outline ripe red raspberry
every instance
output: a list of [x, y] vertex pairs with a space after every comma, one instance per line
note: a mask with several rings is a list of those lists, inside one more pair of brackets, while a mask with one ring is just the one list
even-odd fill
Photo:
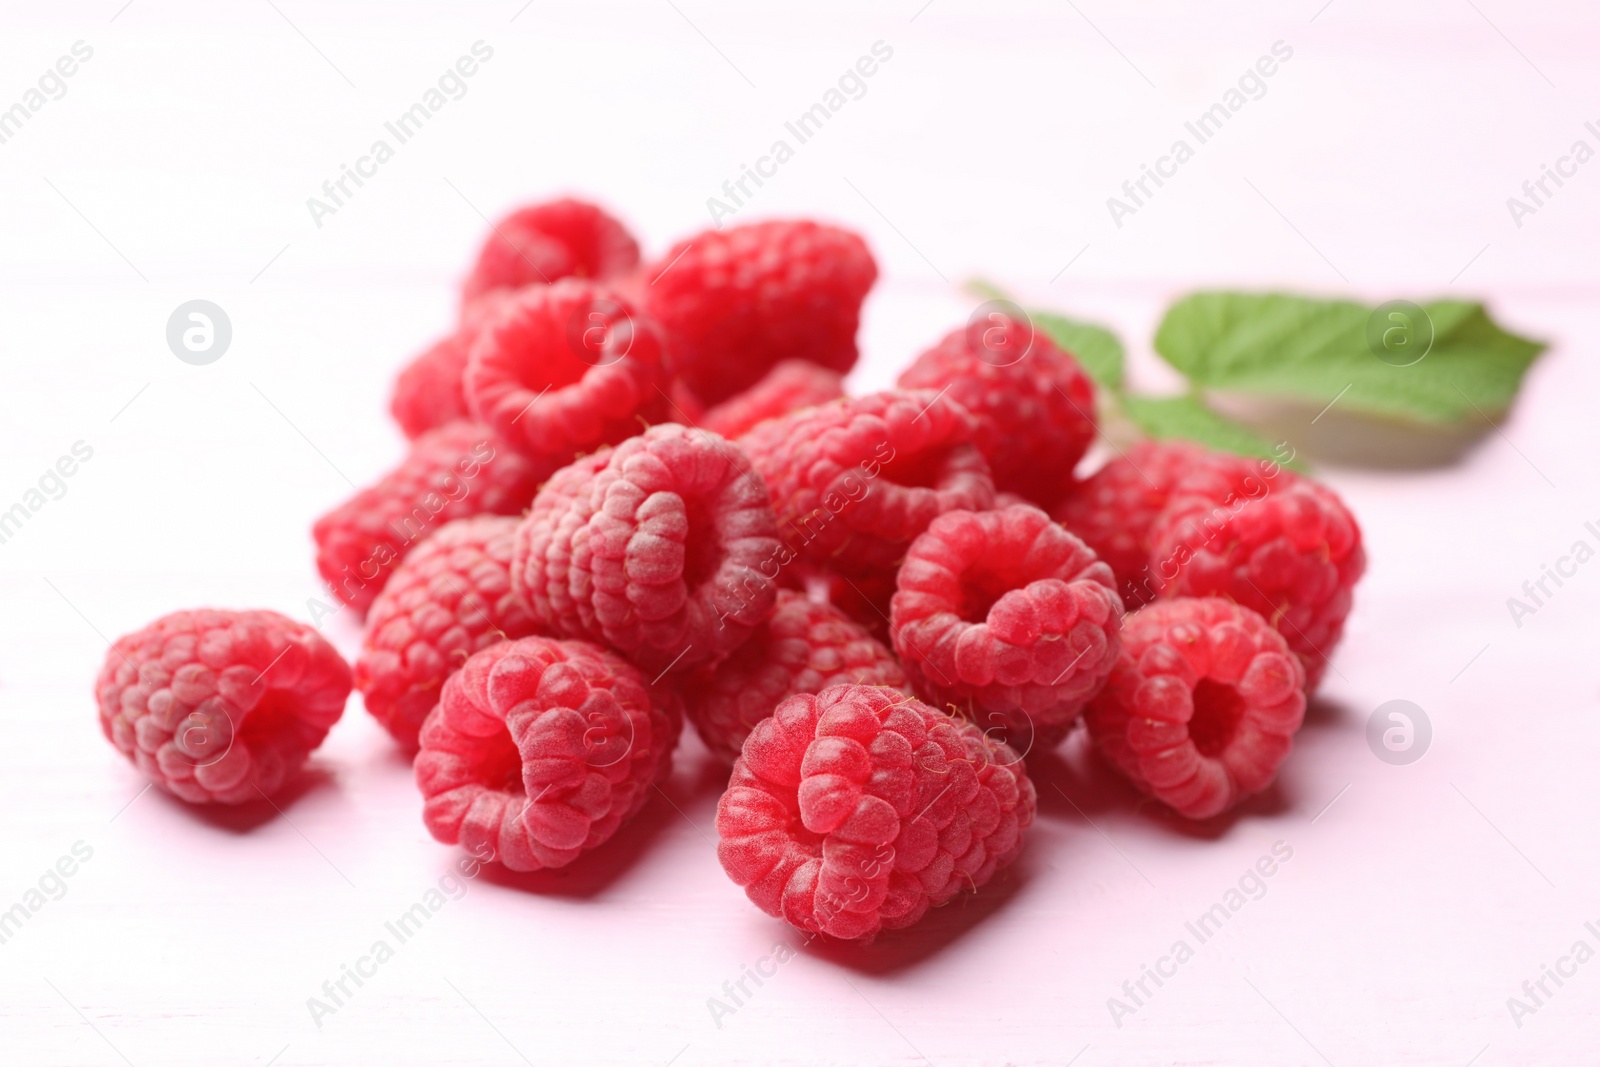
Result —
[[396, 565], [422, 538], [450, 520], [481, 514], [519, 514], [530, 502], [538, 485], [552, 468], [536, 464], [506, 448], [485, 425], [461, 421], [432, 430], [415, 439], [406, 458], [392, 471], [318, 519], [313, 526], [318, 570], [338, 598], [363, 614]]
[[504, 302], [473, 340], [463, 386], [470, 409], [519, 452], [557, 466], [573, 461], [574, 456], [637, 434], [646, 423], [664, 421], [669, 414], [660, 328], [610, 291], [587, 281], [567, 280], [548, 286], [529, 287]]
[[1255, 612], [1221, 598], [1178, 598], [1158, 601], [1129, 615], [1124, 623], [1121, 652], [1108, 684], [1090, 705], [1084, 716], [1096, 748], [1142, 791], [1165, 802], [1179, 813], [1196, 820], [1217, 814], [1270, 785], [1302, 721], [1305, 703], [1302, 669], [1282, 637]]
[[467, 362], [470, 331], [459, 330], [436, 342], [401, 370], [394, 383], [390, 403], [391, 414], [408, 438], [415, 438], [426, 431], [456, 420], [470, 418], [462, 387], [462, 379]]
[[890, 645], [889, 632], [890, 603], [895, 590], [896, 570], [884, 569], [868, 574], [845, 575], [805, 558], [796, 558], [780, 571], [779, 582], [782, 587], [803, 592], [811, 599], [828, 604], [838, 609], [882, 643]]
[[540, 630], [529, 608], [511, 589], [510, 566], [518, 518], [506, 516], [484, 515], [450, 522], [425, 539], [395, 570], [369, 611], [361, 656], [355, 666], [355, 685], [363, 694], [366, 708], [410, 754], [417, 751], [419, 727], [437, 702], [443, 683], [471, 654], [502, 641], [532, 635]]
[[612, 647], [653, 675], [668, 669], [683, 670], [721, 658], [738, 646], [771, 611], [777, 589], [760, 568], [779, 558], [776, 524], [765, 487], [740, 448], [709, 432], [665, 423], [558, 472], [541, 491], [518, 533], [512, 580], [542, 621], [563, 636], [587, 638]]
[[1122, 611], [1111, 571], [1084, 544], [1035, 507], [1024, 505], [983, 512], [953, 511], [938, 517], [912, 545], [899, 572], [890, 619], [894, 646], [918, 695], [936, 706], [949, 706], [1027, 755], [1036, 744], [1043, 750], [1061, 741], [1089, 698], [1100, 688], [1116, 659]]
[[639, 260], [639, 246], [623, 225], [597, 206], [573, 199], [559, 199], [518, 209], [494, 223], [463, 286], [462, 299], [464, 309], [490, 292], [551, 283], [565, 277], [608, 279], [635, 269]]
[[1304, 667], [1308, 693], [1315, 689], [1338, 642], [1352, 603], [1352, 589], [1365, 570], [1365, 554], [1357, 521], [1333, 492], [1272, 462], [1217, 454], [1180, 479], [1151, 533], [1152, 565], [1161, 596], [1223, 596], [1256, 611], [1281, 633]]
[[730, 439], [740, 437], [762, 421], [839, 398], [844, 396], [843, 376], [836, 371], [802, 360], [787, 360], [776, 365], [755, 385], [710, 409], [698, 424]]
[[974, 442], [987, 458], [997, 490], [1013, 492], [1045, 508], [1052, 507], [1071, 483], [1072, 472], [1096, 434], [1093, 384], [1075, 360], [1027, 322], [996, 314], [991, 321], [976, 322], [946, 335], [938, 344], [922, 353], [897, 381], [901, 388], [944, 389], [978, 420]]
[[813, 601], [793, 590], [780, 590], [773, 615], [746, 642], [715, 667], [705, 666], [690, 677], [683, 691], [688, 714], [701, 738], [714, 754], [730, 763], [738, 757], [745, 739], [755, 724], [767, 717], [784, 698], [796, 693], [816, 693], [836, 683], [891, 687], [909, 693], [904, 672], [889, 650], [835, 607]]
[[1037, 798], [1018, 756], [1007, 746], [987, 739], [976, 727], [930, 708], [894, 689], [840, 684], [819, 693], [791, 695], [751, 732], [718, 807], [719, 861], [757, 907], [802, 929], [839, 938], [870, 940], [882, 930], [904, 928], [964, 890], [976, 890], [1020, 852], [1023, 830], [1032, 822]]
[[1110, 567], [1117, 578], [1123, 601], [1131, 609], [1155, 599], [1157, 586], [1150, 572], [1150, 530], [1164, 508], [1176, 482], [1206, 458], [1206, 450], [1183, 441], [1142, 441], [1098, 470], [1094, 475], [1072, 487], [1052, 513], [1054, 518], [1086, 543]]
[[460, 844], [477, 857], [490, 854], [511, 871], [529, 871], [568, 865], [584, 851], [602, 844], [646, 802], [654, 783], [666, 775], [681, 723], [672, 706], [654, 706], [640, 672], [611, 653], [584, 642], [529, 637], [495, 645], [473, 655], [445, 684], [438, 705], [423, 724], [414, 774], [425, 800], [422, 819], [433, 837], [444, 844]]
[[159, 787], [188, 802], [244, 803], [275, 793], [320, 743], [341, 714], [351, 688], [351, 671], [333, 647], [312, 629], [272, 611], [195, 610], [175, 612], [115, 641], [95, 681], [101, 728], [113, 745]]
[[762, 423], [740, 441], [769, 485], [782, 532], [792, 549], [845, 574], [867, 574], [895, 567], [909, 544], [938, 515], [954, 509], [984, 510], [992, 504], [994, 492], [986, 462], [972, 443], [973, 419], [960, 404], [936, 392], [895, 390], [832, 402]]
[[652, 279], [646, 290], [649, 310], [672, 335], [674, 356], [691, 389], [708, 404], [716, 404], [754, 385], [772, 366], [786, 359], [803, 359], [843, 373], [851, 370], [857, 358], [856, 335], [862, 301], [877, 276], [877, 267], [863, 239], [850, 232], [810, 221], [772, 221], [706, 231], [674, 246], [646, 274]]

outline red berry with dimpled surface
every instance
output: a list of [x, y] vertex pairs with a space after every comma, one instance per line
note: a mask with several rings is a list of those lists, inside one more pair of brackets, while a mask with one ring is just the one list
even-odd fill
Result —
[[681, 723], [671, 702], [652, 703], [646, 681], [634, 667], [609, 652], [584, 642], [530, 637], [492, 646], [474, 655], [446, 682], [439, 703], [422, 727], [414, 774], [424, 797], [423, 822], [436, 841], [460, 845], [481, 859], [492, 858], [515, 872], [562, 867], [606, 841], [647, 801], [654, 783], [666, 775]]
[[1086, 543], [1110, 567], [1117, 578], [1122, 600], [1131, 609], [1153, 600], [1158, 587], [1150, 571], [1150, 532], [1178, 480], [1205, 459], [1206, 450], [1183, 441], [1142, 441], [1108, 462], [1090, 477], [1074, 485], [1052, 513], [1054, 518]]
[[312, 629], [272, 611], [194, 610], [173, 613], [115, 641], [95, 684], [100, 724], [109, 741], [157, 786], [189, 802], [244, 803], [273, 795], [304, 762], [341, 715], [351, 687], [351, 670], [332, 646]]
[[464, 313], [485, 296], [531, 285], [547, 285], [565, 277], [604, 279], [618, 277], [636, 268], [639, 260], [639, 246], [623, 225], [596, 205], [568, 198], [531, 205], [511, 212], [494, 223], [461, 290]]
[[903, 670], [887, 647], [838, 609], [791, 590], [779, 590], [773, 615], [740, 647], [714, 667], [704, 667], [689, 677], [684, 688], [685, 705], [697, 732], [712, 752], [729, 763], [734, 762], [751, 730], [785, 698], [796, 693], [815, 693], [835, 684], [886, 686], [910, 693]]
[[668, 382], [659, 327], [610, 290], [586, 281], [564, 280], [553, 285], [526, 288], [501, 304], [474, 338], [464, 378], [464, 393], [471, 411], [519, 452], [556, 467], [570, 462], [578, 455], [632, 436], [651, 423], [665, 421], [672, 409], [663, 388]]
[[1253, 611], [1223, 599], [1179, 597], [1156, 602], [1129, 615], [1124, 623], [1122, 650], [1108, 683], [1084, 715], [1095, 746], [1142, 791], [1161, 800], [1181, 814], [1198, 820], [1218, 814], [1270, 785], [1302, 722], [1305, 703], [1303, 670], [1282, 637]]
[[677, 244], [646, 271], [651, 283], [644, 287], [649, 311], [672, 334], [674, 358], [690, 388], [709, 405], [719, 403], [757, 383], [771, 367], [786, 359], [802, 359], [845, 374], [857, 360], [856, 336], [861, 305], [878, 272], [864, 240], [849, 231], [806, 220], [779, 220], [705, 231]]
[[989, 463], [997, 491], [1014, 492], [1046, 509], [1052, 506], [1071, 484], [1072, 472], [1096, 434], [1094, 386], [1075, 359], [1030, 323], [1001, 315], [948, 333], [938, 344], [923, 352], [898, 380], [900, 388], [944, 390], [974, 416], [977, 426], [974, 442]]
[[787, 360], [775, 366], [755, 385], [708, 410], [699, 424], [730, 439], [738, 438], [763, 421], [843, 397], [843, 377], [839, 372], [802, 360]]
[[425, 537], [452, 520], [480, 514], [520, 514], [531, 501], [538, 486], [552, 468], [516, 455], [481, 424], [457, 421], [418, 436], [401, 465], [321, 517], [312, 526], [318, 571], [337, 597], [358, 612], [364, 613], [401, 559]]
[[958, 509], [981, 510], [992, 505], [994, 490], [987, 464], [972, 442], [974, 420], [960, 404], [936, 391], [889, 391], [832, 402], [762, 423], [740, 440], [771, 490], [783, 537], [796, 552], [846, 575], [893, 572], [911, 541], [942, 513]]
[[1018, 854], [1036, 807], [1035, 791], [1014, 751], [985, 737], [979, 729], [888, 688], [846, 685], [789, 697], [750, 733], [717, 811], [718, 856], [725, 871], [761, 910], [806, 931], [843, 939], [872, 940], [880, 931], [904, 928], [964, 891], [979, 889]]
[[917, 694], [935, 706], [950, 707], [1026, 754], [1053, 746], [1064, 737], [1084, 706], [1103, 683], [1117, 657], [1122, 608], [1110, 569], [1079, 540], [1034, 506], [1024, 505], [983, 512], [954, 511], [938, 517], [911, 547], [899, 572], [891, 613], [891, 637]]
[[529, 607], [511, 589], [510, 566], [518, 518], [507, 516], [479, 516], [450, 522], [429, 537], [399, 565], [369, 610], [361, 655], [355, 666], [355, 680], [369, 712], [387, 729], [405, 751], [415, 753], [420, 725], [436, 704], [445, 680], [472, 654], [501, 641], [532, 635], [540, 630]]
[[1366, 568], [1361, 532], [1352, 514], [1331, 490], [1268, 461], [1216, 454], [1179, 479], [1151, 534], [1151, 566], [1163, 596], [1223, 596], [1256, 611], [1280, 632], [1305, 669], [1307, 693], [1314, 691], [1340, 638], [1352, 603], [1352, 589]]
[[782, 552], [766, 487], [741, 449], [711, 432], [665, 423], [558, 472], [538, 495], [518, 535], [512, 578], [542, 620], [559, 634], [605, 643], [651, 673], [682, 671], [721, 658], [738, 646], [771, 611], [777, 590], [761, 568], [775, 566]]

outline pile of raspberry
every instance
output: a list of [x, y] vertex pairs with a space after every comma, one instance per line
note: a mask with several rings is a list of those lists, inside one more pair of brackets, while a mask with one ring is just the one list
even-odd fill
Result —
[[878, 268], [860, 236], [816, 221], [772, 221], [695, 234], [648, 263], [623, 224], [593, 204], [564, 199], [517, 210], [494, 225], [462, 286], [458, 324], [398, 373], [390, 410], [412, 445], [397, 467], [315, 522], [316, 563], [332, 594], [365, 628], [353, 670], [318, 630], [269, 611], [179, 611], [115, 642], [95, 687], [105, 736], [159, 787], [189, 802], [248, 803], [282, 789], [339, 718], [351, 688], [414, 764], [424, 825], [436, 839], [519, 872], [563, 867], [609, 842], [669, 775], [685, 718], [730, 776], [716, 816], [719, 862], [757, 907], [815, 936], [869, 940], [983, 885], [1018, 854], [1037, 807], [1029, 772], [1082, 723], [1092, 746], [1136, 789], [1194, 820], [1216, 816], [1272, 783], [1340, 636], [1365, 559], [1357, 523], [1332, 491], [1279, 464], [1170, 441], [1143, 441], [1083, 473], [1097, 431], [1094, 385], [1075, 359], [1019, 314], [988, 315], [935, 341], [887, 391], [847, 396], [862, 306]]

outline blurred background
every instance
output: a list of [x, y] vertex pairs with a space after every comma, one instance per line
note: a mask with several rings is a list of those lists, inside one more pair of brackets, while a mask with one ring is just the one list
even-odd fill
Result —
[[[1593, 855], [1600, 568], [1581, 569], [1530, 617], [1514, 618], [1506, 602], [1600, 522], [1595, 476], [1600, 214], [1600, 141], [1600, 12], [1588, 4], [1472, 0], [1143, 3], [930, 1], [745, 5], [694, 0], [587, 4], [112, 1], [4, 7], [0, 23], [0, 511], [80, 443], [93, 453], [0, 548], [0, 911], [81, 840], [95, 857], [0, 950], [0, 1027], [15, 1063], [705, 1062], [1529, 1064], [1588, 1050], [1600, 1001], [1600, 964], [1549, 986], [1532, 1016], [1506, 1005], [1581, 937], [1599, 951], [1600, 868]], [[1445, 462], [1308, 460], [1362, 520], [1371, 560], [1343, 646], [1276, 791], [1219, 828], [1177, 828], [1068, 753], [1041, 781], [1042, 819], [1008, 889], [911, 948], [799, 956], [738, 1015], [715, 1025], [704, 1003], [786, 932], [750, 907], [716, 867], [708, 834], [718, 786], [691, 748], [681, 755], [674, 804], [644, 820], [620, 868], [541, 892], [483, 882], [324, 1027], [309, 1021], [304, 1001], [439, 876], [452, 857], [422, 831], [408, 770], [354, 701], [318, 759], [328, 779], [259, 826], [199, 816], [152, 792], [97, 734], [89, 685], [110, 639], [180, 606], [272, 607], [304, 620], [318, 588], [308, 531], [311, 519], [393, 465], [403, 445], [385, 410], [393, 372], [454, 322], [457, 285], [493, 217], [529, 200], [570, 192], [606, 204], [654, 255], [713, 222], [716, 199], [782, 137], [796, 150], [725, 222], [813, 215], [863, 232], [882, 272], [865, 309], [855, 389], [878, 388], [981, 302], [965, 285], [981, 277], [1025, 305], [1109, 325], [1127, 345], [1130, 381], [1153, 394], [1181, 386], [1150, 344], [1164, 308], [1194, 289], [1279, 289], [1366, 301], [1482, 298], [1506, 329], [1549, 343], [1510, 409], [1447, 429], [1467, 442]], [[1114, 1019], [1106, 1004], [1278, 840], [1295, 852], [1271, 887], [1132, 1018]], [[1390, 767], [1364, 741], [1369, 714], [1390, 699], [1413, 700], [1432, 721], [1427, 758]], [[167, 348], [168, 316], [195, 298], [224, 309], [233, 338], [214, 364], [190, 366]], [[386, 129], [466, 54], [481, 62], [403, 145]], [[877, 69], [803, 145], [786, 129], [870, 54]], [[1267, 56], [1276, 67], [1203, 145], [1187, 129]], [[382, 137], [396, 150], [329, 214], [307, 207]], [[1195, 153], [1139, 203], [1124, 190], [1184, 138]], [[323, 628], [350, 655], [360, 631], [337, 617]], [[1572, 174], [1527, 193], [1565, 155]]]

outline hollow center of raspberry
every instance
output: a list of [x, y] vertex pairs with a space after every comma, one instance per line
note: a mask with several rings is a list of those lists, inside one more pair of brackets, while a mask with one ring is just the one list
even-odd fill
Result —
[[994, 603], [1011, 590], [1020, 586], [1008, 576], [985, 570], [968, 571], [962, 578], [962, 598], [958, 610], [961, 618], [965, 621], [975, 623], [984, 623]]
[[1190, 739], [1200, 754], [1209, 757], [1216, 756], [1228, 747], [1236, 731], [1245, 707], [1244, 700], [1233, 686], [1203, 678], [1195, 688], [1192, 696], [1194, 711], [1188, 725]]
[[691, 590], [699, 588], [717, 572], [725, 554], [720, 535], [710, 509], [704, 502], [697, 499], [685, 499], [687, 526], [683, 579], [687, 588]]
[[899, 451], [893, 460], [882, 466], [877, 477], [892, 484], [909, 488], [938, 488], [949, 455], [945, 449], [928, 449], [918, 452]]
[[501, 730], [486, 741], [486, 751], [478, 766], [477, 778], [487, 789], [524, 796], [523, 768], [521, 755], [507, 730]]

